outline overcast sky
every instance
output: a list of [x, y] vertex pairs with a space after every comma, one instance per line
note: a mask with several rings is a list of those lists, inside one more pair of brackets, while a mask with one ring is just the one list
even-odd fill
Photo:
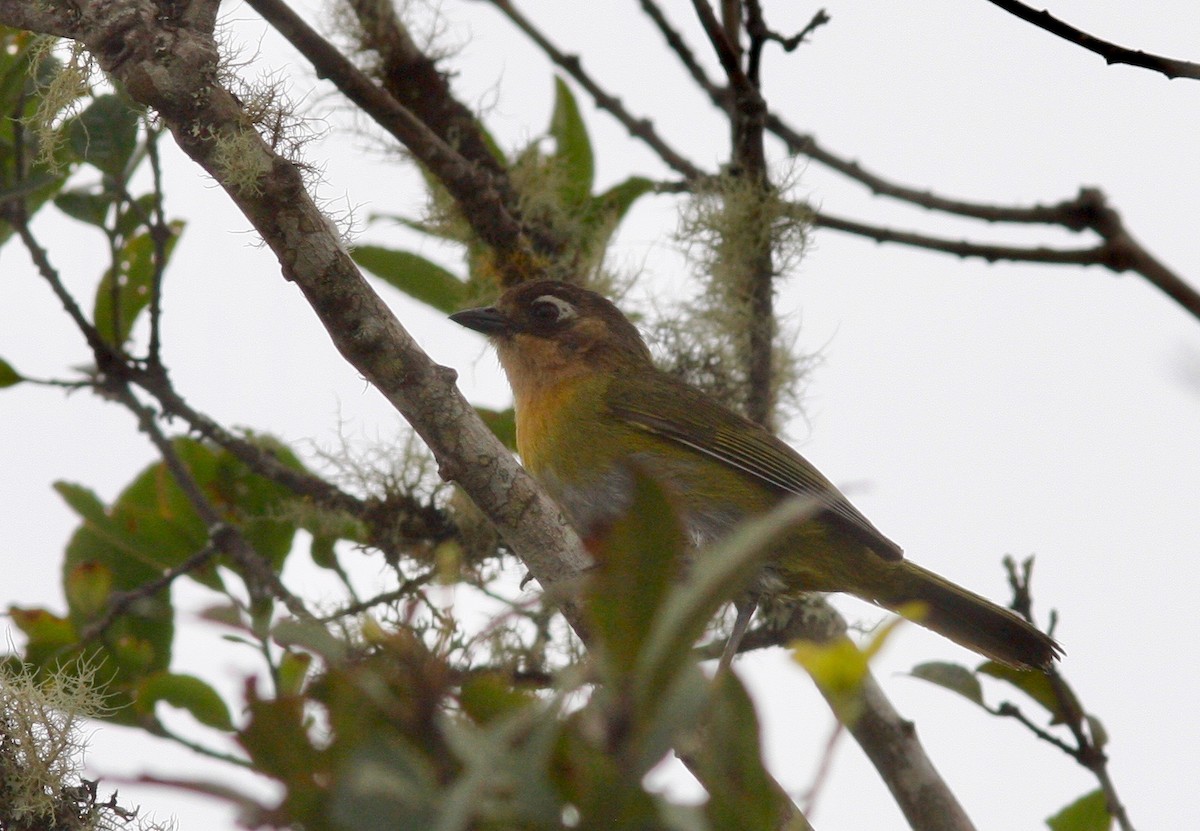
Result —
[[[1200, 324], [1142, 279], [1094, 269], [990, 265], [819, 232], [799, 268], [781, 280], [779, 299], [799, 348], [822, 356], [805, 392], [806, 417], [787, 426], [787, 436], [914, 560], [998, 600], [1007, 601], [1000, 557], [1037, 555], [1034, 595], [1039, 615], [1057, 608], [1064, 674], [1111, 735], [1112, 776], [1138, 828], [1183, 828], [1200, 770], [1195, 596], [1200, 576]], [[766, 96], [774, 108], [833, 150], [897, 181], [976, 201], [1021, 205], [1069, 198], [1083, 185], [1101, 186], [1139, 240], [1194, 285], [1200, 284], [1200, 83], [1116, 66], [1005, 15], [983, 0], [825, 4], [833, 20], [791, 56], [767, 49]], [[225, 422], [273, 431], [290, 442], [334, 445], [338, 430], [364, 440], [394, 435], [397, 417], [334, 351], [315, 318], [222, 192], [171, 147], [167, 165], [169, 214], [189, 220], [168, 275], [164, 347], [177, 384], [192, 403]], [[153, 455], [126, 412], [93, 398], [22, 386], [0, 392], [3, 601], [63, 609], [58, 568], [75, 519], [49, 487], [58, 478], [87, 484], [110, 500]], [[975, 661], [972, 655], [915, 627], [906, 627], [876, 665], [878, 676], [980, 828], [1031, 828], [1095, 784], [1061, 753], [947, 693], [901, 674], [921, 660]], [[634, 112], [651, 116], [667, 141], [710, 170], [728, 156], [722, 121], [687, 83], [631, 0], [589, 4], [526, 0], [521, 6]], [[320, 195], [338, 218], [352, 217], [358, 240], [420, 246], [390, 225], [367, 223], [373, 211], [416, 214], [422, 198], [416, 180], [377, 140], [347, 133], [346, 107], [245, 6], [226, 3], [229, 38], [258, 57], [242, 71], [249, 78], [276, 73], [325, 135], [305, 152], [325, 173]], [[444, 0], [442, 42], [454, 47], [455, 90], [484, 111], [492, 132], [510, 149], [545, 129], [552, 101], [552, 68], [485, 3]], [[784, 785], [798, 794], [809, 785], [832, 722], [806, 676], [779, 650], [737, 662], [762, 708], [767, 754]], [[61, 377], [90, 357], [21, 249], [10, 241], [0, 252], [0, 355], [28, 375]], [[1200, 17], [1193, 2], [1077, 2], [1050, 3], [1050, 11], [1103, 38], [1170, 56], [1200, 61]], [[775, 147], [775, 158], [795, 181], [795, 192], [840, 215], [978, 240], [1079, 245], [1070, 235], [945, 222], [877, 198], [813, 165], [789, 165]], [[612, 268], [642, 276], [630, 302], [692, 287], [673, 235], [678, 201], [647, 197], [630, 216], [611, 252]], [[812, 819], [819, 829], [902, 829], [904, 821], [855, 745], [845, 742]], [[495, 406], [508, 400], [501, 373], [480, 339], [383, 289], [403, 321], [436, 359], [458, 369], [467, 395]], [[635, 174], [670, 179], [662, 165], [578, 93], [596, 148], [600, 188]], [[88, 304], [104, 258], [101, 235], [48, 217], [38, 224], [57, 266]], [[89, 758], [93, 773], [135, 775], [177, 758], [177, 773], [209, 772], [190, 758], [101, 725]], [[187, 621], [177, 668], [202, 672], [235, 699], [243, 675], [235, 657], [211, 664], [219, 633]], [[163, 816], [177, 812], [181, 831], [231, 827], [228, 811], [195, 807], [169, 791], [121, 787], [122, 795]], [[767, 13], [782, 32], [799, 29], [817, 6], [766, 2]], [[664, 2], [701, 48], [685, 1]], [[667, 770], [655, 782], [692, 794], [685, 775]], [[871, 624], [880, 614], [848, 601], [850, 619]]]

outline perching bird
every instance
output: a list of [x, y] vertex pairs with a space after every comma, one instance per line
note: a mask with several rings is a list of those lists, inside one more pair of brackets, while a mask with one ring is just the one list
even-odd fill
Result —
[[559, 281], [526, 282], [505, 292], [494, 306], [452, 314], [455, 321], [490, 337], [514, 392], [518, 449], [524, 465], [564, 508], [586, 543], [631, 506], [631, 462], [661, 482], [674, 496], [691, 537], [702, 542], [719, 538], [745, 517], [764, 512], [793, 495], [816, 499], [821, 511], [786, 537], [738, 606], [739, 615], [725, 660], [732, 656], [760, 595], [792, 596], [807, 592], [845, 592], [893, 610], [919, 602], [923, 610], [916, 622], [984, 656], [1017, 668], [1047, 668], [1061, 651], [1056, 642], [1012, 612], [904, 559], [901, 548], [878, 531], [820, 472], [781, 440], [697, 389], [656, 368], [638, 330], [610, 301], [591, 291]]

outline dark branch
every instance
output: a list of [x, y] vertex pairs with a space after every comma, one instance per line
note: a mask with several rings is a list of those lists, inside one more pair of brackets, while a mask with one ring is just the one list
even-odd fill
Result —
[[1200, 79], [1200, 64], [1160, 56], [1120, 46], [1093, 36], [1060, 20], [1044, 10], [1036, 10], [1025, 4], [1014, 0], [987, 0], [1001, 9], [1056, 36], [1101, 56], [1109, 65], [1124, 64], [1159, 72], [1169, 78], [1179, 78]]
[[[511, 215], [520, 217], [519, 198], [505, 169], [493, 153], [475, 115], [453, 95], [447, 75], [439, 70], [434, 60], [420, 50], [398, 17], [393, 3], [388, 0], [350, 0], [349, 4], [358, 19], [363, 48], [377, 52], [380, 62], [376, 72], [384, 88], [394, 99], [421, 119], [438, 137], [489, 176], [499, 199]], [[527, 227], [536, 249], [553, 258], [562, 252], [564, 241], [548, 226]]]
[[515, 282], [528, 277], [529, 265], [540, 262], [519, 217], [512, 214], [502, 198], [490, 173], [466, 158], [442, 139], [414, 113], [373, 82], [281, 0], [247, 0], [253, 8], [308, 59], [322, 76], [333, 82], [339, 90], [397, 139], [436, 176], [461, 206], [462, 213], [478, 236], [499, 254], [505, 282]]

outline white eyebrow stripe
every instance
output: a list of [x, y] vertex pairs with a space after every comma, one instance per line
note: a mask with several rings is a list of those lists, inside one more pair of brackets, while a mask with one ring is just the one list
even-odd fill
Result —
[[578, 311], [571, 303], [557, 296], [550, 294], [538, 296], [533, 303], [548, 302], [554, 305], [559, 311], [558, 320], [565, 320], [578, 317]]

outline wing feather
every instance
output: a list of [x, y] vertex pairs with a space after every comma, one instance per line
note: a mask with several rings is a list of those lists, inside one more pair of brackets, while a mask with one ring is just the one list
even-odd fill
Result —
[[836, 519], [884, 559], [901, 559], [903, 550], [880, 532], [814, 467], [789, 446], [764, 429], [727, 408], [713, 402], [706, 394], [665, 374], [656, 373], [643, 378], [627, 378], [611, 387], [607, 403], [612, 414], [635, 427], [710, 457], [754, 477], [781, 493], [818, 498], [824, 505], [826, 514]]

